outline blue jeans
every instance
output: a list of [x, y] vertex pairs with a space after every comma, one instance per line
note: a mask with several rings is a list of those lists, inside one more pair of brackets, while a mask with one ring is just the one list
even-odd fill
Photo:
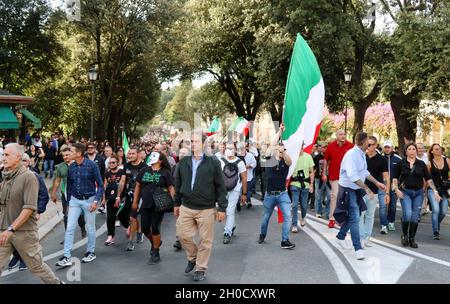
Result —
[[[389, 223], [387, 222], [391, 223], [395, 222], [395, 211], [394, 212], [394, 220], [388, 221], [388, 214], [393, 204], [395, 210], [395, 208], [396, 202], [390, 202], [387, 206], [384, 201], [386, 194], [386, 193], [382, 191], [378, 191], [379, 210], [380, 224], [382, 226], [387, 226]], [[392, 198], [392, 195], [389, 197]]]
[[349, 195], [350, 202], [349, 200], [348, 220], [342, 225], [338, 234], [337, 239], [344, 240], [348, 231], [350, 230], [352, 242], [354, 247], [355, 251], [362, 249], [360, 239], [359, 225], [360, 219], [360, 210], [357, 201], [356, 193], [350, 190]]
[[47, 176], [49, 169], [50, 171], [50, 178], [53, 178], [54, 166], [54, 160], [44, 160], [44, 165], [43, 163], [44, 169], [43, 167], [45, 176]]
[[90, 197], [88, 200], [79, 200], [72, 196], [69, 203], [69, 208], [67, 228], [65, 235], [64, 244], [64, 256], [70, 258], [73, 245], [74, 237], [74, 232], [80, 216], [83, 211], [87, 228], [87, 234], [88, 238], [87, 247], [87, 252], [95, 253], [96, 233], [96, 229], [95, 222], [96, 212], [90, 212], [89, 208], [92, 204], [94, 200], [95, 196]]
[[400, 199], [402, 208], [402, 222], [409, 222], [418, 223], [418, 221], [423, 201], [424, 192], [423, 189], [415, 190], [408, 189], [401, 190], [405, 198]]
[[316, 214], [322, 214], [322, 202], [325, 195], [326, 199], [326, 210], [325, 210], [327, 218], [329, 217], [330, 205], [330, 198], [331, 190], [327, 185], [327, 183], [322, 183], [322, 185], [320, 189], [319, 190], [320, 180], [319, 178], [315, 178], [315, 208]]
[[[398, 200], [396, 193], [393, 191], [391, 191], [390, 196], [390, 201], [389, 205], [387, 209], [387, 220], [389, 223], [393, 223], [395, 222], [396, 214], [397, 198]], [[381, 218], [381, 213], [380, 215], [380, 220]]]
[[268, 225], [271, 216], [273, 212], [275, 206], [278, 205], [282, 213], [284, 221], [282, 227], [282, 241], [285, 241], [289, 239], [289, 231], [291, 224], [291, 201], [287, 192], [286, 191], [278, 195], [270, 195], [266, 192], [263, 204], [264, 206], [264, 214], [262, 219], [261, 228], [261, 234], [265, 236], [267, 235]]
[[302, 218], [303, 219], [306, 217], [307, 213], [308, 202], [309, 190], [308, 188], [302, 189], [296, 186], [291, 185], [290, 188], [292, 195], [292, 226], [297, 226], [298, 220], [298, 214], [299, 200], [300, 198], [300, 203]]
[[432, 189], [428, 189], [428, 198], [431, 205], [432, 211], [432, 226], [433, 232], [439, 232], [440, 230], [440, 224], [445, 217], [447, 213], [448, 209], [448, 200], [445, 196], [441, 196], [441, 200], [439, 202], [435, 200], [434, 194]]
[[367, 210], [363, 212], [360, 216], [360, 220], [359, 224], [360, 234], [361, 239], [369, 239], [372, 234], [374, 222], [374, 218], [376, 209], [377, 202], [384, 205], [384, 200], [385, 192], [379, 191], [378, 195], [374, 195], [374, 198], [365, 197], [365, 201], [367, 208]]

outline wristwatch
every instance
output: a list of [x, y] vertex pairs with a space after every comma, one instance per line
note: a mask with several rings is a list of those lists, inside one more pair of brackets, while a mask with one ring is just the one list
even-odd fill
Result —
[[242, 193], [242, 195], [247, 195], [247, 193]]
[[14, 233], [15, 231], [15, 230], [12, 226], [11, 224], [7, 229], [7, 231]]

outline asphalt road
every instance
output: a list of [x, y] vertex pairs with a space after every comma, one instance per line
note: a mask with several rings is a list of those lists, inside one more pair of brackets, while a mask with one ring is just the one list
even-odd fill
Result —
[[[263, 210], [260, 201], [254, 199], [254, 207], [237, 213], [237, 229], [231, 243], [226, 245], [222, 243], [224, 223], [216, 223], [213, 251], [204, 283], [215, 284], [229, 283], [247, 284], [292, 283], [296, 284], [335, 283], [450, 283], [450, 226], [448, 216], [441, 226], [441, 241], [432, 240], [431, 215], [424, 215], [418, 229], [417, 241], [419, 245], [419, 249], [405, 248], [400, 245], [399, 219], [396, 224], [397, 231], [384, 236], [379, 233], [378, 216], [377, 211], [373, 237], [376, 246], [365, 249], [367, 259], [357, 262], [353, 250], [340, 250], [335, 243], [336, 229], [328, 229], [325, 220], [315, 218], [313, 212], [309, 211], [306, 227], [300, 229], [298, 234], [291, 233], [290, 240], [297, 246], [292, 250], [284, 250], [280, 248], [281, 234], [281, 224], [277, 223], [276, 213], [272, 216], [268, 235], [264, 244], [258, 244], [260, 221]], [[150, 247], [149, 241], [136, 245], [136, 250], [132, 252], [125, 252], [126, 240], [121, 228], [117, 228], [116, 244], [110, 247], [103, 246], [106, 238], [105, 215], [100, 213], [97, 217], [98, 234], [96, 251], [97, 259], [90, 264], [78, 264], [72, 268], [60, 269], [54, 265], [62, 253], [63, 225], [59, 225], [42, 240], [44, 259], [60, 278], [69, 283], [112, 283], [116, 284], [141, 283], [151, 284], [166, 283], [192, 284], [192, 274], [185, 275], [186, 258], [183, 251], [176, 252], [172, 246], [175, 239], [175, 217], [171, 214], [166, 215], [162, 225], [162, 235], [161, 262], [157, 265], [147, 265]], [[5, 271], [0, 281], [7, 284], [28, 283], [41, 283], [27, 271], [20, 272], [16, 270]], [[86, 250], [85, 240], [81, 240], [80, 232], [77, 228], [73, 257], [81, 258]], [[397, 218], [402, 214], [398, 211]]]

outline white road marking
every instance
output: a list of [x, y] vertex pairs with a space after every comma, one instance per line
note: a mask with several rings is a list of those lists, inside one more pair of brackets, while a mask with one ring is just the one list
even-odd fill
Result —
[[347, 268], [338, 256], [323, 239], [319, 236], [317, 232], [305, 226], [303, 228], [304, 232], [308, 234], [311, 238], [322, 251], [330, 262], [335, 271], [340, 283], [343, 284], [353, 284], [355, 283], [350, 273]]
[[[409, 255], [435, 263], [448, 267], [450, 267], [450, 262], [436, 258], [411, 250], [404, 248], [400, 246], [394, 245], [390, 243], [382, 241], [378, 239], [371, 237], [372, 242], [375, 243], [379, 244], [383, 246], [391, 248], [395, 250], [403, 252]], [[328, 224], [327, 220], [316, 218], [313, 216], [308, 214], [307, 217], [312, 218], [325, 224]], [[334, 230], [338, 231], [338, 229], [334, 228]]]
[[[397, 282], [412, 263], [414, 259], [409, 256], [405, 255], [393, 250], [380, 246], [367, 247], [363, 250], [366, 256], [366, 260], [357, 260], [353, 248], [350, 250], [342, 250], [336, 243], [336, 231], [329, 228], [313, 220], [309, 220], [308, 223], [322, 235], [338, 250], [342, 253], [351, 266], [363, 283], [376, 284], [393, 284]], [[346, 239], [349, 239], [349, 234]]]
[[[64, 250], [63, 249], [51, 254], [44, 257], [44, 262], [62, 256], [64, 252]], [[87, 237], [73, 244], [73, 246], [72, 251], [77, 249], [87, 244]], [[96, 232], [96, 238], [103, 234], [107, 231], [107, 228], [106, 223], [100, 227]], [[8, 270], [2, 273], [2, 277], [13, 274], [14, 273], [18, 271], [18, 269], [17, 268], [10, 271]]]

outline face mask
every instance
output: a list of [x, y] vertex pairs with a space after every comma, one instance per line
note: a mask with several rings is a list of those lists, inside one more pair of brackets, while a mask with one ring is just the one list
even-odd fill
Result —
[[230, 149], [226, 149], [225, 152], [225, 156], [228, 157], [234, 156], [234, 150]]

